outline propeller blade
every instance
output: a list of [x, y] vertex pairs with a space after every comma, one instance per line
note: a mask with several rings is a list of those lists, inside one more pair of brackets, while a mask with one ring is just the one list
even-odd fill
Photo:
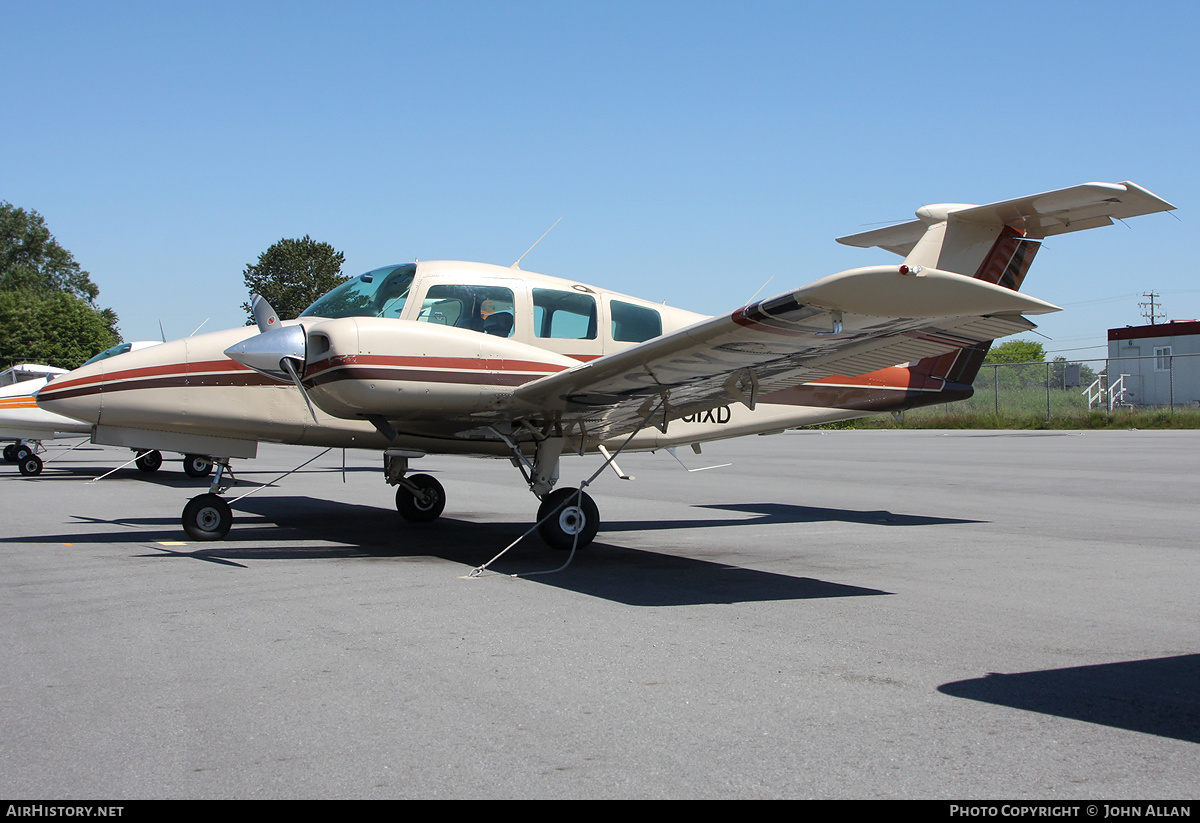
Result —
[[266, 299], [259, 294], [253, 294], [251, 300], [251, 313], [260, 332], [264, 332], [278, 327], [279, 319], [277, 314]]
[[305, 401], [315, 423], [319, 424], [314, 407], [302, 383], [294, 362], [292, 359], [286, 357], [281, 360], [281, 365], [291, 376], [294, 384], [299, 390]]

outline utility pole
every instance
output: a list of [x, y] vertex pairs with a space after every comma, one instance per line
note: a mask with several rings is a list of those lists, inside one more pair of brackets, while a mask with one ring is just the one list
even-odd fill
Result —
[[1148, 320], [1151, 325], [1157, 324], [1158, 320], [1165, 319], [1165, 313], [1158, 311], [1162, 306], [1155, 301], [1160, 295], [1154, 292], [1148, 292], [1141, 295], [1149, 300], [1138, 304], [1142, 311], [1143, 316]]

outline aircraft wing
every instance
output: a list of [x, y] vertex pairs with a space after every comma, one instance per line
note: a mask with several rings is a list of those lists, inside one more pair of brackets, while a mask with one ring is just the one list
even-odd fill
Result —
[[791, 292], [759, 302], [521, 386], [513, 397], [518, 403], [559, 413], [563, 421], [577, 422], [591, 436], [606, 439], [633, 431], [650, 415], [649, 423], [664, 428], [670, 420], [737, 401], [751, 408], [767, 393], [834, 375], [857, 375], [933, 356], [1035, 327], [1021, 315], [1059, 311], [1049, 303], [976, 279], [949, 272], [892, 265], [856, 269], [833, 275]]

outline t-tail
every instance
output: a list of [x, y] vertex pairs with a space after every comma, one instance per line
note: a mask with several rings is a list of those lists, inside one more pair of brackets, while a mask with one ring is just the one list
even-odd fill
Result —
[[[961, 274], [1019, 291], [1042, 240], [1053, 235], [1110, 225], [1116, 220], [1175, 209], [1173, 205], [1132, 182], [1117, 183], [1090, 183], [987, 205], [939, 204], [920, 208], [914, 221], [839, 238], [837, 242], [858, 247], [879, 247], [903, 256], [908, 267], [929, 267]], [[971, 397], [974, 381], [990, 347], [990, 341], [906, 365], [911, 390], [897, 408], [909, 408]]]

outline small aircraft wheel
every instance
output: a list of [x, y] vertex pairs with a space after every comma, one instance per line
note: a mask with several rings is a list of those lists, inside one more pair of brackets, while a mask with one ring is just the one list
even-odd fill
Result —
[[16, 462], [17, 458], [15, 453], [17, 445], [16, 443], [12, 443], [5, 446], [3, 450], [3, 459], [9, 463]]
[[569, 550], [573, 547], [581, 549], [589, 545], [597, 534], [600, 522], [598, 508], [590, 496], [585, 492], [572, 488], [564, 488], [552, 492], [543, 499], [538, 511], [539, 533], [545, 543], [553, 549]]
[[18, 461], [18, 465], [20, 473], [25, 476], [36, 476], [41, 473], [43, 466], [43, 462], [39, 457], [33, 454], [25, 454], [27, 455]]
[[403, 485], [397, 488], [396, 505], [399, 512], [404, 519], [410, 522], [429, 522], [438, 518], [444, 509], [446, 499], [444, 489], [438, 480], [429, 475], [419, 474], [405, 478], [419, 488], [421, 493], [415, 494]]
[[208, 476], [212, 470], [212, 462], [207, 456], [189, 454], [184, 456], [183, 465], [184, 471], [188, 476], [196, 478], [202, 478]]
[[183, 510], [182, 522], [185, 532], [194, 540], [206, 541], [221, 540], [226, 536], [232, 524], [232, 512], [225, 500], [215, 494], [207, 493], [191, 499]]
[[135, 463], [138, 469], [146, 473], [152, 473], [156, 471], [161, 467], [163, 460], [161, 453], [155, 449], [148, 451], [141, 451]]
[[24, 443], [19, 443], [13, 445], [13, 461], [19, 463], [34, 453], [33, 449], [28, 445]]

